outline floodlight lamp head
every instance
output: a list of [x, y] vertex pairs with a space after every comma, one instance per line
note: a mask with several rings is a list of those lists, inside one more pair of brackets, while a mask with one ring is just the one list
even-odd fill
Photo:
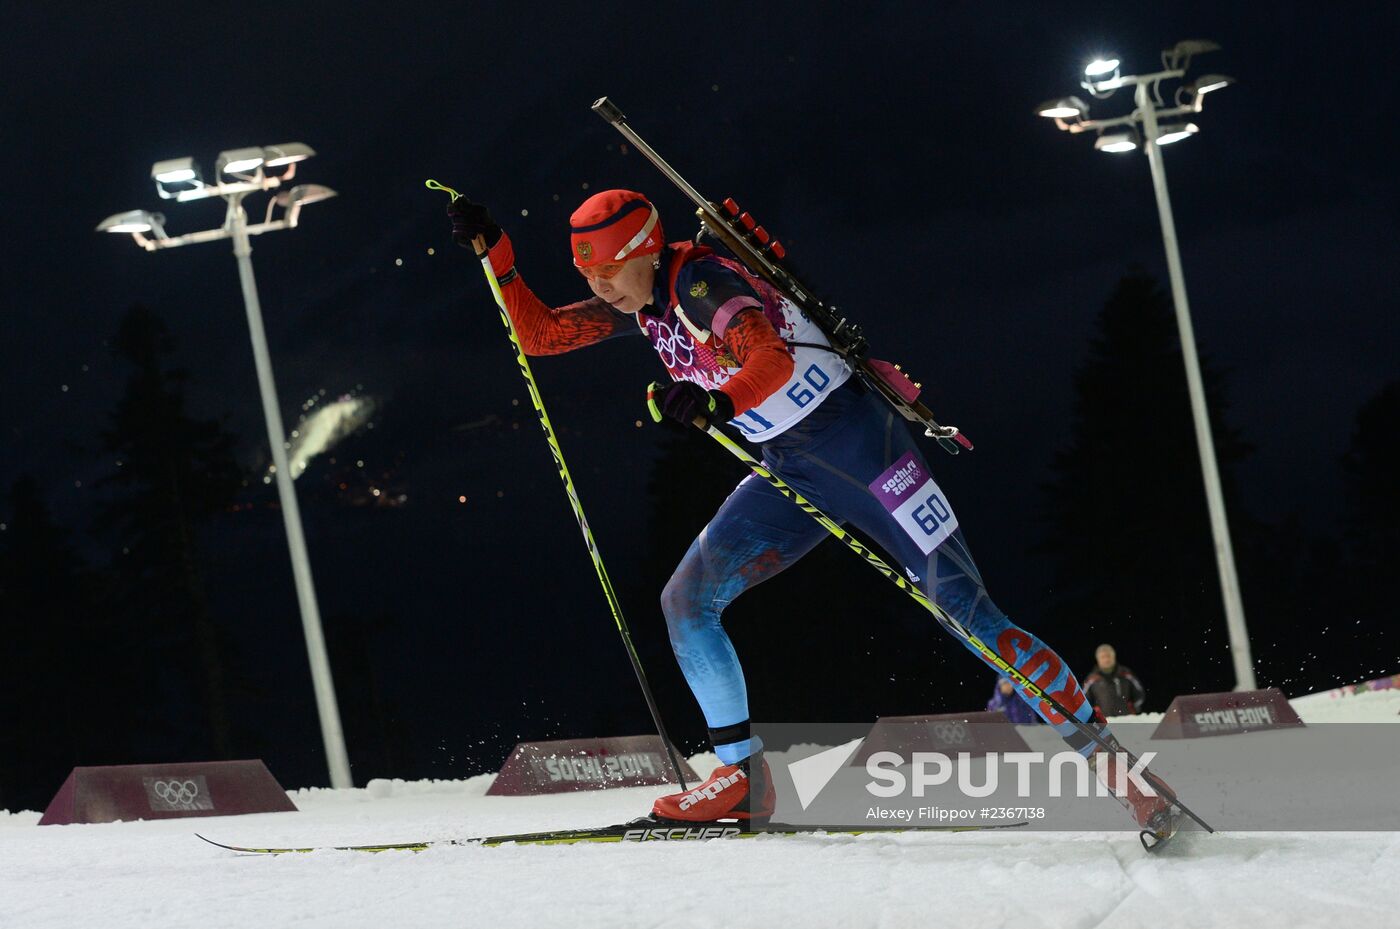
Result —
[[220, 153], [216, 163], [216, 174], [221, 175], [227, 174], [234, 175], [245, 174], [256, 170], [264, 164], [265, 158], [264, 148], [259, 147], [249, 147], [233, 150], [228, 150]]
[[1095, 150], [1111, 153], [1121, 153], [1133, 151], [1138, 148], [1138, 141], [1135, 132], [1116, 132], [1118, 133], [1100, 134], [1095, 143]]
[[[108, 216], [96, 227], [96, 231], [105, 232], [130, 234], [135, 242], [149, 252], [159, 248], [159, 241], [169, 239], [163, 227], [166, 218], [161, 213], [153, 213], [142, 210], [134, 210]], [[148, 232], [155, 241], [146, 237]]]
[[151, 170], [151, 177], [155, 182], [159, 196], [164, 199], [175, 199], [183, 192], [199, 189], [204, 186], [200, 170], [191, 156], [160, 161], [154, 164]]
[[1161, 56], [1164, 66], [1173, 70], [1186, 70], [1193, 56], [1218, 50], [1222, 47], [1212, 40], [1196, 39], [1189, 39], [1178, 42], [1171, 48], [1163, 51]]
[[330, 188], [316, 184], [302, 184], [277, 195], [276, 200], [286, 211], [286, 222], [289, 227], [295, 227], [299, 220], [299, 214], [302, 207], [308, 204], [317, 202], [337, 196], [337, 192]]
[[1203, 106], [1203, 100], [1206, 94], [1226, 87], [1235, 83], [1235, 79], [1226, 75], [1210, 74], [1198, 78], [1186, 86], [1186, 90], [1190, 96], [1192, 110], [1199, 113]]
[[1181, 40], [1166, 53], [1170, 55], [1179, 56], [1192, 56], [1208, 52], [1220, 50], [1221, 46], [1212, 40], [1195, 39]]
[[160, 161], [154, 164], [151, 171], [151, 175], [154, 180], [161, 183], [176, 183], [189, 181], [198, 176], [199, 172], [191, 156]]
[[317, 153], [310, 147], [299, 141], [266, 146], [264, 149], [265, 155], [264, 167], [280, 167], [294, 164], [312, 157]]
[[1190, 137], [1199, 131], [1199, 127], [1194, 123], [1180, 123], [1164, 124], [1159, 126], [1156, 144], [1160, 146], [1171, 144]]
[[1120, 66], [1120, 59], [1115, 55], [1106, 55], [1094, 59], [1084, 68], [1084, 76], [1092, 80], [1105, 80], [1118, 74]]
[[1081, 119], [1087, 116], [1088, 106], [1083, 100], [1075, 96], [1067, 96], [1046, 101], [1037, 107], [1036, 113], [1040, 116], [1054, 119], [1061, 121], [1068, 119]]

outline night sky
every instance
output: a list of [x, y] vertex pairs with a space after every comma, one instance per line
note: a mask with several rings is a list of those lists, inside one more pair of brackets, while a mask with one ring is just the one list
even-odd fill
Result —
[[[102, 562], [110, 547], [90, 526], [95, 482], [112, 468], [97, 440], [127, 374], [107, 345], [124, 310], [139, 303], [162, 315], [177, 341], [193, 414], [226, 418], [249, 474], [262, 475], [267, 447], [234, 261], [227, 242], [151, 254], [92, 228], [109, 213], [162, 209], [172, 235], [219, 224], [223, 201], [161, 202], [148, 177], [153, 161], [192, 154], [209, 173], [219, 150], [297, 140], [319, 151], [297, 176], [341, 194], [304, 210], [300, 228], [254, 239], [254, 256], [284, 416], [291, 425], [307, 397], [355, 392], [377, 402], [373, 422], [298, 480], [323, 616], [383, 616], [378, 668], [417, 760], [393, 773], [444, 776], [496, 766], [515, 738], [645, 731], [646, 718], [475, 259], [450, 244], [443, 197], [422, 187], [433, 176], [487, 203], [514, 237], [520, 272], [543, 299], [562, 304], [588, 295], [567, 256], [567, 216], [590, 191], [629, 186], [655, 199], [672, 240], [694, 234], [685, 200], [588, 107], [609, 94], [643, 136], [710, 198], [734, 197], [782, 238], [815, 285], [863, 323], [878, 355], [893, 356], [926, 382], [935, 415], [968, 431], [978, 450], [955, 459], [927, 449], [999, 605], [1033, 630], [1046, 595], [1046, 566], [1028, 550], [1045, 532], [1040, 488], [1063, 434], [1096, 313], [1130, 266], [1167, 279], [1147, 163], [1140, 155], [1104, 156], [1033, 113], [1040, 100], [1074, 92], [1086, 60], [1114, 50], [1129, 74], [1159, 69], [1158, 51], [1184, 38], [1212, 38], [1224, 47], [1192, 66], [1239, 79], [1208, 99], [1198, 136], [1164, 151], [1201, 351], [1225, 373], [1230, 421], [1257, 450], [1235, 473], [1245, 507], [1265, 521], [1296, 515], [1311, 531], [1336, 532], [1343, 503], [1342, 458], [1358, 407], [1398, 375], [1396, 243], [1400, 231], [1394, 43], [1400, 20], [1394, 4], [707, 4], [23, 4], [7, 9], [2, 52], [6, 235], [0, 407], [0, 488], [29, 473], [85, 558]], [[663, 372], [644, 341], [628, 339], [534, 365], [600, 546], [683, 741], [692, 749], [703, 730], [670, 662], [656, 596], [636, 575], [651, 519], [644, 491], [665, 432], [644, 419], [643, 387]], [[238, 637], [240, 669], [267, 694], [245, 712], [277, 734], [269, 762], [290, 787], [324, 777], [275, 490], [255, 483], [243, 498], [253, 506], [216, 524], [206, 542], [213, 609]], [[985, 702], [991, 679], [949, 644], [943, 669], [966, 670], [967, 709]], [[1370, 669], [1356, 657], [1327, 655], [1328, 670], [1349, 681]], [[747, 656], [750, 674], [784, 674], [778, 656]], [[850, 719], [913, 708], [851, 703]], [[1093, 113], [1126, 114], [1131, 92], [1122, 90]], [[1249, 615], [1256, 637], [1276, 635], [1265, 615]], [[839, 644], [848, 620], [835, 616], [823, 631]]]

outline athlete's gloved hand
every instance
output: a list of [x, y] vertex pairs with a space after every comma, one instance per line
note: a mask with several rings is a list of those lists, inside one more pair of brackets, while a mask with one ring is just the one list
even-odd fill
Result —
[[692, 425], [696, 418], [702, 418], [709, 423], [722, 423], [734, 417], [734, 405], [726, 393], [716, 390], [708, 390], [690, 381], [677, 381], [667, 385], [654, 382], [648, 387], [647, 402], [653, 420], [659, 423], [664, 415], [685, 425]]
[[496, 224], [486, 206], [473, 202], [464, 195], [451, 201], [447, 208], [447, 213], [452, 222], [452, 238], [455, 243], [464, 248], [473, 249], [473, 240], [478, 236], [484, 236], [488, 250], [498, 242], [502, 233], [501, 227]]

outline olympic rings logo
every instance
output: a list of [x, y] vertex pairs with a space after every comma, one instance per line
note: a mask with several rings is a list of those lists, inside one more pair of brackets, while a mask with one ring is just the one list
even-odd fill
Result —
[[159, 799], [172, 806], [187, 807], [191, 806], [199, 795], [199, 788], [194, 780], [181, 780], [163, 781], [157, 779], [152, 786], [152, 790]]
[[966, 745], [973, 742], [965, 724], [961, 722], [935, 722], [932, 726], [934, 736], [940, 742], [946, 745]]
[[669, 369], [689, 367], [694, 363], [694, 344], [684, 331], [675, 329], [663, 321], [647, 321], [654, 346], [665, 366]]

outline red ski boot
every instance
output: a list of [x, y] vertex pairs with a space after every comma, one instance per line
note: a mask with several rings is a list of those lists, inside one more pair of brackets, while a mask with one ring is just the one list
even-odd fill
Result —
[[1099, 709], [1095, 708], [1095, 721], [1089, 723], [1098, 728], [1112, 747], [1112, 753], [1099, 749], [1093, 756], [1096, 776], [1108, 786], [1112, 794], [1126, 809], [1140, 828], [1140, 839], [1145, 848], [1150, 850], [1170, 839], [1176, 833], [1177, 819], [1173, 812], [1171, 801], [1161, 788], [1171, 789], [1155, 773], [1148, 783], [1155, 795], [1144, 793], [1137, 779], [1129, 775], [1133, 765], [1118, 740], [1107, 729], [1107, 723]]
[[752, 756], [738, 763], [719, 766], [704, 783], [690, 790], [657, 798], [654, 804], [653, 816], [659, 819], [689, 822], [708, 822], [727, 819], [748, 820], [764, 820], [772, 815], [775, 802], [775, 793], [767, 763], [759, 756]]

